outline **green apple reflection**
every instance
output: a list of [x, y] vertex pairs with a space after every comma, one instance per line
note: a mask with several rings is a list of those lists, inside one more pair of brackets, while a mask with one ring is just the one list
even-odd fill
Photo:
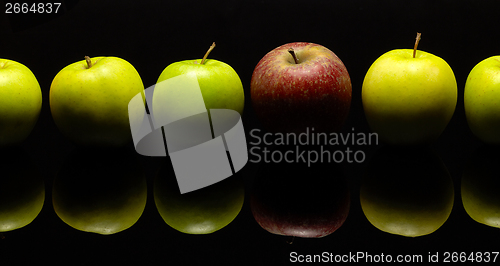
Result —
[[490, 226], [500, 228], [500, 194], [498, 190], [500, 186], [500, 176], [498, 175], [500, 168], [500, 156], [498, 152], [498, 147], [483, 146], [475, 151], [466, 165], [464, 171], [461, 184], [461, 193], [463, 206], [470, 217], [477, 222]]
[[21, 228], [31, 223], [39, 214], [43, 206], [45, 198], [45, 189], [44, 182], [39, 171], [29, 156], [19, 146], [7, 149], [0, 149], [0, 232], [5, 232]]
[[54, 181], [53, 188], [53, 203], [55, 212], [65, 223], [78, 230], [106, 235], [116, 233], [129, 228], [137, 222], [145, 208], [147, 193], [147, 185], [143, 170], [134, 152], [126, 148], [114, 149], [99, 149], [81, 148], [74, 151], [63, 165]]
[[189, 193], [181, 194], [178, 187], [171, 163], [165, 163], [158, 172], [154, 184], [154, 197], [156, 205], [160, 215], [167, 224], [178, 231], [189, 234], [208, 234], [222, 229], [234, 220], [241, 210], [244, 200], [244, 184], [240, 174], [244, 169], [232, 176], [215, 184]]
[[429, 234], [435, 231], [445, 223], [452, 210], [454, 198], [453, 182], [444, 164], [436, 154], [428, 149], [412, 149], [408, 150], [385, 147], [378, 150], [368, 165], [362, 181], [360, 195], [361, 206], [365, 215], [370, 223], [380, 230], [393, 234], [411, 237], [415, 237]]

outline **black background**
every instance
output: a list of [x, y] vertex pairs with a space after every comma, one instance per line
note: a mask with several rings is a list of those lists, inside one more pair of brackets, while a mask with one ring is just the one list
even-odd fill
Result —
[[[4, 14], [5, 1], [1, 2], [0, 57], [21, 62], [32, 70], [41, 85], [43, 97], [42, 112], [35, 128], [22, 147], [35, 161], [46, 181], [47, 192], [45, 205], [37, 219], [24, 228], [4, 233], [5, 238], [0, 240], [0, 265], [48, 262], [67, 265], [98, 265], [106, 262], [114, 264], [161, 265], [173, 262], [187, 264], [215, 262], [225, 264], [231, 262], [235, 265], [254, 263], [279, 265], [288, 262], [291, 250], [306, 254], [364, 252], [372, 254], [422, 254], [449, 251], [500, 251], [500, 230], [474, 222], [464, 210], [460, 196], [460, 180], [464, 164], [472, 152], [482, 145], [470, 132], [464, 116], [463, 95], [465, 81], [470, 70], [483, 59], [499, 54], [498, 13], [500, 1], [395, 1], [281, 0], [251, 1], [244, 0], [208, 1], [185, 0], [181, 1], [111, 1], [83, 0], [64, 2], [58, 14]], [[413, 48], [416, 32], [423, 33], [419, 49], [435, 54], [447, 61], [455, 73], [459, 91], [456, 110], [451, 122], [432, 148], [442, 159], [453, 178], [455, 189], [455, 203], [448, 221], [433, 234], [416, 238], [408, 238], [385, 233], [372, 226], [364, 216], [359, 203], [359, 184], [365, 164], [343, 164], [351, 188], [351, 207], [349, 216], [343, 226], [331, 235], [320, 239], [295, 239], [292, 245], [287, 243], [288, 238], [274, 235], [260, 228], [253, 218], [247, 201], [238, 217], [225, 228], [210, 235], [199, 236], [182, 234], [165, 224], [156, 210], [152, 196], [152, 176], [161, 164], [168, 162], [165, 158], [140, 157], [148, 178], [149, 196], [145, 211], [137, 223], [129, 229], [114, 235], [104, 236], [77, 231], [63, 223], [53, 211], [50, 192], [51, 183], [65, 159], [75, 147], [59, 133], [51, 117], [48, 99], [51, 81], [63, 67], [89, 56], [117, 56], [129, 61], [139, 72], [146, 88], [153, 85], [164, 68], [169, 64], [181, 60], [201, 58], [212, 42], [218, 43], [210, 57], [227, 63], [235, 69], [243, 82], [246, 100], [243, 121], [246, 131], [259, 127], [251, 106], [249, 85], [253, 68], [266, 53], [285, 43], [302, 41], [318, 43], [334, 51], [343, 61], [351, 76], [353, 88], [351, 111], [343, 131], [370, 132], [361, 105], [361, 87], [364, 76], [370, 65], [383, 53], [396, 48]], [[367, 154], [367, 161], [381, 146], [361, 147]], [[251, 173], [254, 166], [250, 163], [245, 168]]]

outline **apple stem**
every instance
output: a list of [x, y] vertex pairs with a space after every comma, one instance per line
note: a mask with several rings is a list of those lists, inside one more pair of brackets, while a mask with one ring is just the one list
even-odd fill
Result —
[[204, 64], [204, 63], [206, 59], [210, 53], [215, 47], [215, 42], [213, 42], [213, 43], [209, 48], [207, 52], [205, 54], [200, 64]]
[[417, 32], [416, 40], [415, 43], [413, 53], [413, 58], [415, 58], [418, 45], [419, 42], [421, 38], [421, 33], [419, 33]]
[[86, 64], [87, 62], [87, 67], [88, 69], [92, 67], [92, 63], [90, 57], [89, 56], [85, 56]]
[[299, 64], [299, 61], [295, 53], [293, 48], [289, 48], [288, 51], [292, 56], [294, 60], [295, 64]]

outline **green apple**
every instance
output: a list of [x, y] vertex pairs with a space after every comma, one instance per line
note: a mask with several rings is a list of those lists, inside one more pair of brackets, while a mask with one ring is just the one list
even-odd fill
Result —
[[469, 216], [474, 220], [479, 223], [498, 228], [500, 228], [500, 195], [497, 190], [500, 186], [500, 180], [497, 175], [500, 169], [500, 156], [495, 146], [482, 146], [471, 155], [464, 168], [461, 183], [461, 193], [463, 206]]
[[500, 60], [500, 56], [492, 56], [480, 62], [473, 68], [469, 74], [465, 85], [464, 98], [464, 104], [467, 121], [470, 128], [474, 135], [487, 144], [500, 144]]
[[237, 111], [242, 115], [244, 107], [244, 94], [242, 82], [234, 69], [229, 65], [221, 61], [210, 59], [206, 59], [208, 55], [215, 46], [214, 42], [203, 58], [204, 59], [188, 60], [172, 63], [165, 68], [158, 79], [157, 83], [183, 74], [196, 75], [201, 92], [207, 109], [231, 109]]
[[390, 146], [386, 146], [376, 152], [366, 169], [362, 180], [360, 192], [360, 203], [365, 216], [372, 225], [382, 231], [393, 234], [409, 237], [416, 237], [431, 234], [441, 227], [447, 220], [452, 211], [454, 200], [454, 187], [450, 174], [441, 160], [435, 153], [428, 149], [421, 150], [415, 149], [397, 149]]
[[147, 196], [147, 187], [146, 178], [141, 164], [136, 157], [136, 153], [126, 147], [118, 148], [83, 148], [79, 147], [70, 154], [59, 171], [53, 183], [52, 194], [52, 201], [55, 212], [63, 222], [74, 228], [82, 231], [106, 235], [118, 233], [129, 228], [135, 224], [142, 215], [146, 204]]
[[41, 110], [42, 102], [42, 93], [38, 82], [32, 71], [22, 64], [8, 59], [0, 59], [0, 147], [5, 146], [9, 146], [18, 144], [27, 138], [37, 122]]
[[89, 146], [122, 146], [132, 141], [132, 137], [129, 123], [128, 110], [129, 101], [136, 95], [145, 91], [141, 78], [136, 70], [129, 62], [117, 57], [100, 57], [90, 58], [86, 57], [86, 59], [72, 64], [62, 69], [55, 77], [50, 88], [50, 106], [53, 118], [60, 131], [69, 139], [78, 145]]
[[387, 144], [396, 145], [427, 145], [436, 140], [444, 130], [454, 113], [457, 101], [457, 83], [452, 69], [442, 58], [426, 52], [416, 50], [419, 38], [419, 34], [414, 49], [399, 49], [390, 51], [382, 55], [371, 65], [364, 79], [362, 87], [362, 99], [364, 111], [369, 125], [372, 131], [377, 133], [380, 139]]
[[159, 213], [165, 222], [174, 229], [183, 233], [190, 234], [209, 234], [217, 231], [225, 227], [234, 220], [241, 210], [244, 202], [244, 186], [240, 172], [234, 175], [217, 183], [201, 189], [187, 193], [181, 194], [176, 181], [174, 170], [170, 167], [163, 166], [157, 173], [154, 183], [154, 199]]
[[43, 179], [33, 160], [29, 157], [27, 153], [18, 147], [11, 147], [4, 149], [0, 149], [0, 232], [5, 232], [21, 228], [31, 223], [38, 215], [42, 209], [45, 199], [45, 187]]

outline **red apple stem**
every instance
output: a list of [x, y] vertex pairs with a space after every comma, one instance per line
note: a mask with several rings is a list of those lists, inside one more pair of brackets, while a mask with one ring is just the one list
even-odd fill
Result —
[[204, 64], [204, 63], [206, 59], [210, 53], [215, 47], [215, 43], [214, 41], [212, 45], [211, 45], [206, 53], [203, 58], [200, 64]]
[[416, 40], [415, 43], [413, 53], [413, 58], [415, 58], [418, 45], [421, 38], [421, 33], [419, 33], [417, 32]]
[[92, 67], [92, 63], [90, 57], [89, 56], [85, 56], [86, 64], [87, 62], [87, 67], [88, 69]]
[[292, 56], [294, 60], [295, 64], [299, 64], [299, 61], [295, 53], [293, 48], [289, 48], [288, 51]]

